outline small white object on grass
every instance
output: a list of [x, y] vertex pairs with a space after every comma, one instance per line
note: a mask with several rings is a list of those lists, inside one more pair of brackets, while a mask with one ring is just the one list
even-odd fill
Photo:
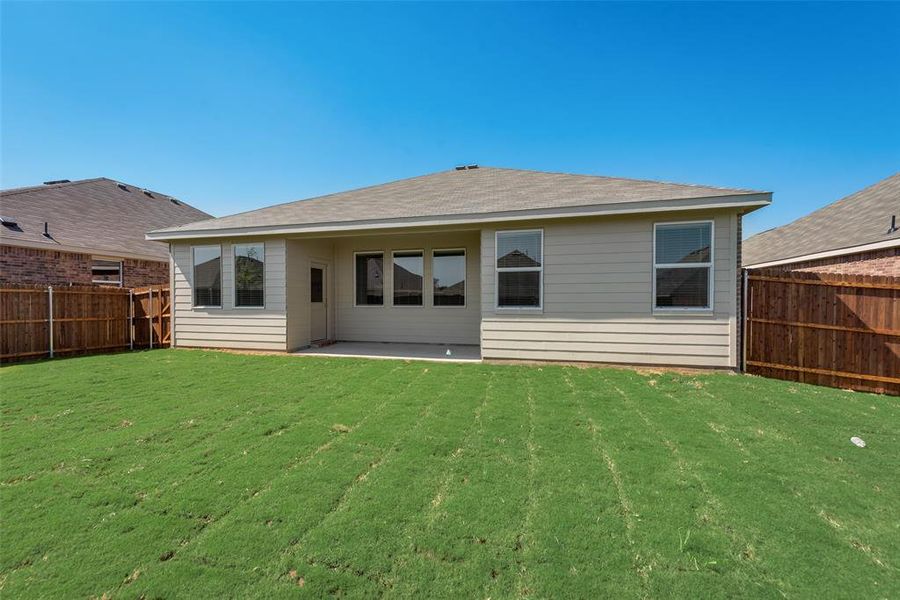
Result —
[[448, 348], [446, 352], [446, 356], [452, 356], [452, 353], [450, 349]]
[[856, 436], [854, 436], [850, 438], [851, 442], [858, 447], [863, 448], [867, 447], [866, 446], [866, 442], [860, 438]]

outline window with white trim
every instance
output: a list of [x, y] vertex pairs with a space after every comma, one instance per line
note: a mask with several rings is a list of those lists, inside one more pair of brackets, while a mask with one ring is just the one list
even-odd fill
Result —
[[419, 250], [412, 251], [394, 251], [392, 255], [393, 261], [393, 306], [423, 306], [424, 294], [424, 252]]
[[699, 222], [671, 223], [656, 223], [654, 229], [654, 307], [661, 310], [674, 309], [702, 310], [712, 308], [713, 254], [712, 248], [713, 232], [712, 221]]
[[382, 252], [364, 252], [354, 254], [355, 270], [355, 306], [381, 306], [384, 302], [384, 281], [383, 264], [384, 258]]
[[262, 308], [265, 304], [265, 248], [264, 243], [248, 243], [233, 245], [234, 271], [234, 307]]
[[537, 308], [542, 308], [543, 261], [543, 230], [520, 230], [518, 231], [497, 231], [496, 236], [496, 307], [501, 308]]
[[92, 282], [96, 284], [115, 286], [121, 286], [123, 281], [123, 265], [122, 261], [94, 258], [92, 261]]
[[433, 306], [465, 306], [466, 282], [466, 249], [452, 249], [442, 250], [434, 249], [432, 255]]
[[221, 283], [222, 279], [221, 258], [221, 248], [218, 244], [214, 246], [196, 246], [192, 248], [193, 298], [195, 307], [221, 307]]

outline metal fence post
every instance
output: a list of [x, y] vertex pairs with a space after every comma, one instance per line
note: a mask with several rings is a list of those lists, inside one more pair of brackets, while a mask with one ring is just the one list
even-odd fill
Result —
[[48, 286], [48, 294], [49, 320], [48, 318], [49, 326], [49, 357], [54, 358], [54, 335], [53, 328], [54, 330], [53, 315], [53, 290], [52, 286]]
[[148, 312], [149, 334], [149, 348], [152, 349], [153, 347], [153, 291], [151, 287], [148, 292]]
[[133, 289], [129, 289], [129, 349], [133, 351], [134, 345], [134, 302]]

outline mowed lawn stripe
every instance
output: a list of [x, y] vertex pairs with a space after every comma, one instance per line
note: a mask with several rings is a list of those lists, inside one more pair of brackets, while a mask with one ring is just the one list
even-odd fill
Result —
[[641, 589], [641, 578], [632, 565], [634, 550], [630, 541], [630, 517], [623, 510], [619, 489], [584, 411], [585, 399], [570, 384], [570, 368], [536, 368], [529, 372], [529, 391], [534, 396], [535, 492], [531, 542], [525, 549], [526, 586], [518, 591], [524, 597], [595, 597], [615, 588], [624, 596], [639, 596]]
[[284, 558], [285, 572], [293, 570], [305, 577], [311, 591], [335, 589], [352, 593], [328, 577], [330, 572], [351, 573], [379, 584], [381, 593], [390, 587], [389, 571], [395, 557], [407, 547], [404, 534], [410, 521], [427, 509], [432, 500], [434, 487], [438, 485], [446, 459], [458, 445], [482, 400], [477, 388], [484, 386], [487, 372], [441, 365], [434, 368], [445, 381], [454, 381], [459, 389], [473, 390], [472, 394], [454, 394], [454, 387], [443, 385], [421, 418], [412, 427], [406, 428], [379, 459], [379, 463], [358, 479], [339, 505], [295, 544]]
[[491, 367], [493, 374], [490, 397], [461, 450], [454, 459], [451, 484], [443, 488], [444, 495], [440, 502], [430, 506], [421, 520], [421, 526], [414, 535], [412, 551], [402, 555], [402, 565], [392, 573], [390, 597], [420, 597], [424, 595], [441, 598], [478, 597], [508, 597], [514, 594], [521, 551], [519, 537], [524, 519], [527, 493], [527, 450], [522, 437], [527, 430], [526, 400], [521, 383], [525, 371], [520, 367], [497, 369]]

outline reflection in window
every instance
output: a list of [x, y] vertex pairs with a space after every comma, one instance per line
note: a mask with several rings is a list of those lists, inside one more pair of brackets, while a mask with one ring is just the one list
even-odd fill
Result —
[[355, 255], [355, 261], [356, 305], [360, 306], [371, 305], [383, 305], [383, 289], [384, 285], [383, 260], [383, 253], [359, 253]]
[[657, 224], [655, 230], [655, 247], [654, 266], [655, 290], [654, 307], [659, 308], [704, 309], [711, 307], [712, 261], [712, 222], [700, 222], [698, 223], [679, 223]]
[[393, 304], [400, 306], [423, 306], [424, 260], [422, 251], [398, 251], [393, 253]]
[[540, 308], [542, 304], [542, 277], [543, 273], [542, 238], [543, 230], [530, 230], [526, 231], [497, 231], [496, 265], [497, 273], [497, 307], [502, 308]]
[[221, 246], [199, 246], [192, 249], [194, 298], [194, 306], [201, 307], [221, 307]]
[[234, 260], [235, 294], [234, 307], [264, 307], [264, 261], [265, 249], [262, 243], [234, 245]]
[[464, 248], [456, 250], [434, 250], [432, 263], [433, 295], [433, 306], [465, 306], [466, 280], [466, 257]]

